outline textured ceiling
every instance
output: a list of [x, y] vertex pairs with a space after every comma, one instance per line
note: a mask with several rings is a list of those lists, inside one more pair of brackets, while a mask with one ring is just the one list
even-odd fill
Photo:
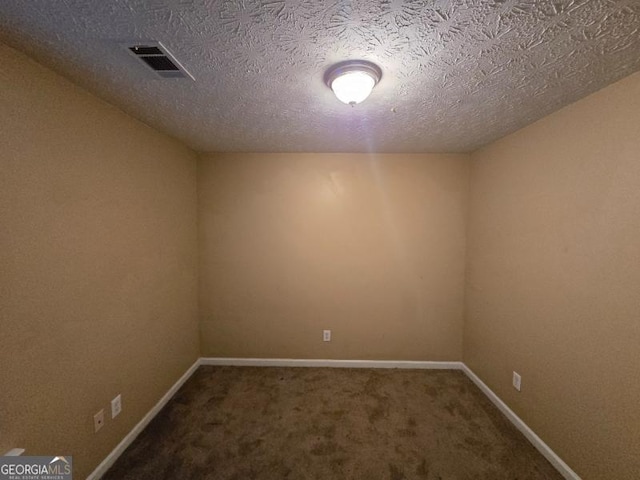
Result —
[[[372, 151], [403, 152], [468, 151], [515, 130], [555, 110], [640, 69], [640, 0], [461, 0], [439, 1], [258, 0], [230, 1], [200, 0], [1, 0], [0, 5], [0, 37], [145, 122], [180, 139], [199, 151]], [[353, 108], [340, 103], [323, 83], [323, 74], [331, 64], [347, 59], [369, 59], [383, 69], [383, 78], [367, 101]], [[121, 41], [157, 40], [163, 43], [197, 80], [160, 80], [122, 48]]]

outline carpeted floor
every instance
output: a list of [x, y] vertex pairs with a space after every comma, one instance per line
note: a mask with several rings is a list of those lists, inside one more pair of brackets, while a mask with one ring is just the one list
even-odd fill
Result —
[[447, 370], [417, 370], [294, 368], [201, 367], [127, 450], [103, 478], [117, 480], [179, 480], [216, 479], [241, 480], [362, 479], [493, 480], [562, 479], [561, 475], [538, 453], [462, 372]]

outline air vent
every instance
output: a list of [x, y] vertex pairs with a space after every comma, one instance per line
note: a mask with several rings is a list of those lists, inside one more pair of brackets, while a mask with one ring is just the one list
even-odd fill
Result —
[[188, 78], [194, 80], [194, 78], [175, 58], [160, 42], [147, 42], [139, 44], [126, 45], [127, 50], [136, 58], [145, 64], [149, 68], [162, 78]]

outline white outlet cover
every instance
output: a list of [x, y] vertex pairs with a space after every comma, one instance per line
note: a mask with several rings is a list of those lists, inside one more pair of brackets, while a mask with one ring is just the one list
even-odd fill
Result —
[[514, 371], [513, 374], [513, 386], [517, 391], [521, 391], [521, 375]]
[[121, 398], [121, 394], [118, 394], [111, 402], [111, 410], [112, 418], [114, 418], [118, 415], [120, 414], [122, 407]]
[[323, 341], [328, 342], [332, 341], [331, 340], [331, 330], [323, 330]]
[[94, 415], [94, 431], [97, 432], [104, 426], [104, 410], [102, 409]]

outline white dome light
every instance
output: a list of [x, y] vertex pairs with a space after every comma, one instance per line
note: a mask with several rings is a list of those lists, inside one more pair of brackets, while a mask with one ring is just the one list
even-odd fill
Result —
[[375, 80], [369, 74], [359, 71], [352, 71], [339, 76], [332, 82], [331, 87], [338, 99], [346, 104], [356, 104], [360, 103], [368, 97], [376, 84]]
[[376, 65], [370, 62], [362, 61], [350, 61], [338, 64], [332, 67], [327, 73], [325, 77], [326, 83], [333, 91], [338, 99], [343, 103], [353, 105], [358, 104], [365, 100], [371, 93], [381, 76], [381, 71]]

